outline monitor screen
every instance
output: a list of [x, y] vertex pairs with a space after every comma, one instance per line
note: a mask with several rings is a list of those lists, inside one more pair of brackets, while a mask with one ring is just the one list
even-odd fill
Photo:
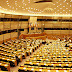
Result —
[[34, 27], [32, 27], [31, 30], [34, 30]]

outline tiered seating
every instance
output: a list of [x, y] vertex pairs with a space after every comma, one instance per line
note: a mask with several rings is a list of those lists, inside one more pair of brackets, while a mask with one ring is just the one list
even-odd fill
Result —
[[7, 62], [0, 61], [0, 66], [1, 70], [8, 71], [10, 71], [10, 64]]
[[36, 53], [28, 60], [24, 63], [25, 64], [20, 66], [18, 71], [20, 72], [27, 71], [42, 71], [49, 72], [47, 71], [52, 72], [66, 72], [64, 71], [69, 72], [69, 70], [72, 70], [72, 55], [69, 50], [71, 49], [69, 47], [65, 47], [65, 45], [67, 42], [60, 41], [62, 42], [56, 41], [54, 41], [48, 45], [44, 45], [42, 48], [38, 49]]
[[[0, 45], [0, 61], [7, 62], [11, 63], [10, 64], [10, 66], [17, 66], [20, 61], [22, 61], [22, 58], [27, 58], [25, 57], [29, 55], [33, 52], [41, 45], [42, 41], [43, 40], [34, 40], [36, 39], [32, 40], [27, 39], [25, 40], [23, 39], [19, 40], [15, 39], [17, 40], [13, 40], [6, 42], [5, 43]], [[26, 43], [27, 46], [25, 46]]]

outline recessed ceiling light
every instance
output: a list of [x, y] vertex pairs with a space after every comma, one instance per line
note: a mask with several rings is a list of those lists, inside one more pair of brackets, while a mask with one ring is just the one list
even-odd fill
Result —
[[1, 5], [0, 8], [2, 8]]
[[72, 1], [72, 0], [70, 1], [71, 3]]
[[24, 8], [23, 6], [22, 8]]
[[17, 8], [16, 9], [17, 11]]
[[14, 8], [15, 7], [11, 8], [14, 9]]
[[20, 6], [19, 5], [19, 7], [20, 7]]
[[7, 10], [6, 8], [5, 10]]
[[9, 5], [8, 4], [8, 6], [9, 6]]
[[60, 9], [62, 9], [61, 7]]
[[70, 6], [71, 8], [71, 5]]
[[54, 3], [53, 5], [55, 5]]
[[62, 5], [61, 3], [60, 5]]
[[64, 5], [63, 7], [65, 7]]
[[26, 7], [26, 9], [27, 9], [27, 8]]
[[6, 2], [8, 2], [7, 0]]
[[58, 6], [57, 5], [57, 7], [58, 7]]
[[16, 0], [15, 2], [17, 2]]
[[37, 10], [37, 9], [36, 8], [36, 10]]
[[71, 11], [70, 9], [69, 11]]
[[67, 7], [66, 9], [68, 9]]
[[67, 2], [67, 4], [68, 4], [68, 3]]
[[63, 11], [65, 11], [64, 9]]
[[9, 4], [8, 2], [7, 4]]
[[4, 8], [3, 7], [3, 9], [4, 9]]

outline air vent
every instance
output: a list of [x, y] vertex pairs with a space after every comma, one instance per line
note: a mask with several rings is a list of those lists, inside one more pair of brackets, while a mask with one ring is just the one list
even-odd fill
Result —
[[52, 2], [52, 0], [41, 0], [34, 3], [41, 3], [48, 2]]

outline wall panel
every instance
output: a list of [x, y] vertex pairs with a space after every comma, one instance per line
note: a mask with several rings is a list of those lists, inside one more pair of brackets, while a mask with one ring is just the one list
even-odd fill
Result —
[[4, 22], [4, 30], [10, 30], [10, 21], [6, 22]]
[[18, 22], [13, 21], [12, 23], [11, 21], [11, 29], [17, 29], [18, 27]]
[[4, 40], [11, 38], [10, 37], [10, 33], [6, 33], [5, 35], [4, 33]]
[[28, 29], [24, 29], [24, 31], [21, 31], [21, 34], [27, 34], [28, 33]]
[[61, 24], [61, 28], [69, 28], [69, 24], [71, 23], [68, 22], [62, 22]]
[[23, 22], [25, 21], [23, 21], [21, 24], [21, 28], [28, 28], [29, 26], [28, 25], [28, 21]]
[[3, 22], [0, 22], [0, 31], [3, 31]]
[[45, 33], [49, 34], [53, 34], [53, 31], [51, 30], [44, 30]]
[[18, 37], [18, 33], [17, 32], [13, 32], [12, 34], [11, 32], [11, 38], [16, 37]]
[[3, 41], [3, 35], [0, 35], [0, 41]]

